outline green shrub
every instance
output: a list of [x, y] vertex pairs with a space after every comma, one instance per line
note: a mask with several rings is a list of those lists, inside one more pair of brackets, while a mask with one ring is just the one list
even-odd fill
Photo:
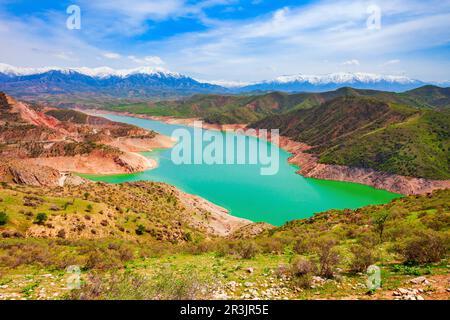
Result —
[[432, 229], [436, 231], [444, 230], [450, 226], [450, 213], [448, 212], [437, 212], [434, 214], [426, 214], [420, 219], [423, 224]]
[[36, 216], [34, 223], [37, 224], [41, 225], [45, 223], [48, 219], [48, 218], [46, 213], [38, 213]]
[[441, 235], [436, 232], [428, 231], [430, 232], [424, 232], [413, 237], [407, 240], [403, 248], [400, 249], [400, 253], [404, 256], [406, 263], [419, 264], [424, 264], [429, 263], [438, 262], [444, 258], [448, 250], [449, 238]]
[[350, 266], [351, 271], [356, 272], [365, 272], [369, 266], [373, 264], [375, 261], [374, 255], [373, 254], [372, 249], [366, 247], [361, 245], [355, 245], [350, 248], [350, 250], [354, 256]]
[[372, 222], [374, 229], [374, 231], [378, 234], [379, 238], [379, 241], [382, 242], [383, 240], [383, 234], [385, 229], [386, 223], [389, 217], [389, 211], [384, 209], [379, 211], [372, 214]]
[[396, 272], [407, 275], [418, 276], [422, 275], [422, 274], [419, 268], [415, 266], [403, 265], [395, 264], [392, 268], [394, 272]]
[[102, 250], [98, 249], [94, 249], [88, 253], [86, 261], [84, 265], [86, 269], [107, 270], [123, 266], [123, 263], [114, 255], [109, 252]]
[[259, 241], [258, 243], [263, 253], [273, 254], [277, 254], [278, 255], [283, 253], [284, 245], [284, 243], [279, 239], [273, 238], [269, 238], [271, 239], [264, 239]]
[[139, 224], [136, 229], [135, 231], [137, 235], [143, 235], [145, 233], [146, 229], [144, 225], [140, 224]]
[[293, 262], [291, 263], [290, 272], [292, 278], [292, 282], [294, 286], [302, 288], [310, 288], [312, 283], [312, 277], [316, 271], [316, 265], [310, 261], [300, 257], [296, 257], [298, 258], [294, 258]]
[[332, 278], [334, 275], [335, 269], [340, 260], [339, 254], [336, 248], [337, 241], [331, 238], [318, 238], [316, 246], [316, 252], [319, 257], [319, 268], [320, 268], [319, 272], [321, 276], [328, 278]]
[[7, 213], [5, 212], [0, 212], [0, 226], [6, 225], [6, 223], [7, 223], [9, 219]]
[[258, 248], [256, 244], [254, 242], [250, 241], [243, 241], [239, 243], [237, 247], [237, 252], [239, 256], [243, 259], [251, 259], [255, 257], [258, 252]]

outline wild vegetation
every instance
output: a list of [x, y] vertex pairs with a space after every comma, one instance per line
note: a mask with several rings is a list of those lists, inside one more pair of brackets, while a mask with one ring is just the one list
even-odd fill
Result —
[[388, 104], [371, 98], [353, 97], [344, 97], [335, 99], [314, 108], [294, 111], [286, 114], [266, 118], [251, 125], [256, 128], [280, 129], [280, 134], [290, 137], [295, 140], [306, 143], [313, 147], [309, 152], [316, 154], [322, 163], [374, 169], [378, 171], [424, 178], [445, 180], [450, 178], [450, 114], [448, 110], [437, 111], [426, 109], [418, 109], [392, 103]]
[[316, 155], [321, 163], [371, 169], [392, 174], [439, 180], [450, 179], [450, 141], [449, 137], [450, 127], [450, 97], [448, 88], [426, 86], [408, 92], [400, 93], [345, 88], [323, 93], [310, 93], [288, 94], [276, 92], [259, 95], [239, 96], [207, 95], [198, 95], [179, 101], [167, 101], [109, 106], [110, 110], [157, 116], [171, 116], [183, 118], [200, 117], [206, 122], [223, 124], [250, 123], [250, 127], [268, 129], [280, 129], [280, 133], [293, 139], [307, 144], [313, 147], [310, 151]]
[[340, 97], [365, 97], [375, 99], [380, 102], [411, 106], [415, 108], [428, 109], [447, 109], [450, 105], [450, 95], [449, 88], [443, 88], [432, 86], [427, 86], [402, 93], [398, 93], [370, 90], [364, 90], [349, 88], [342, 88], [334, 91], [319, 93], [303, 93], [291, 94], [276, 92], [254, 95], [197, 95], [180, 100], [152, 102], [142, 102], [105, 105], [108, 110], [156, 116], [172, 116], [182, 118], [199, 117], [210, 123], [226, 124], [245, 123], [251, 123], [269, 116], [279, 115], [291, 111], [316, 107], [324, 103]]
[[[2, 182], [0, 188], [0, 299], [330, 299], [448, 299], [450, 295], [448, 284], [450, 236], [450, 190], [441, 190], [434, 193], [397, 199], [388, 204], [352, 210], [331, 210], [303, 220], [293, 221], [277, 228], [263, 224], [248, 224], [226, 235], [215, 232], [212, 227], [219, 217], [193, 199], [167, 184], [143, 182], [121, 184], [87, 183], [62, 187], [33, 187]], [[445, 100], [445, 92], [423, 89], [414, 98], [421, 108], [407, 106], [402, 102], [413, 97], [345, 88], [332, 93], [307, 95], [272, 94], [242, 97], [196, 96], [179, 109], [177, 101], [171, 103], [178, 116], [201, 116], [211, 122], [228, 123], [259, 120], [252, 125], [258, 128], [281, 128], [284, 135], [309, 144], [321, 162], [371, 168], [382, 171], [438, 179], [449, 179], [449, 115]], [[13, 112], [5, 112], [0, 133], [5, 145], [0, 146], [2, 153], [13, 147], [38, 156], [82, 153], [98, 147], [104, 137], [90, 131], [89, 126], [103, 120], [66, 110], [33, 109], [39, 114], [46, 113], [40, 120], [60, 121], [81, 135], [81, 141], [53, 141], [51, 148], [44, 148], [36, 139], [48, 141], [57, 129], [29, 124]], [[131, 126], [108, 125], [108, 137], [132, 136], [138, 138], [143, 131]], [[368, 288], [366, 271], [371, 264], [381, 268], [381, 288]], [[67, 290], [67, 283], [72, 277], [73, 265], [80, 270], [80, 287]], [[6, 111], [9, 105], [4, 103], [0, 111]], [[154, 104], [163, 110], [164, 104]], [[392, 95], [400, 100], [390, 101]]]
[[[100, 183], [82, 187], [41, 189], [5, 184], [0, 189], [1, 234], [0, 255], [0, 298], [55, 299], [199, 299], [222, 298], [251, 299], [257, 298], [276, 299], [356, 298], [360, 299], [381, 298], [392, 299], [403, 289], [413, 293], [397, 298], [447, 299], [449, 295], [447, 282], [450, 241], [450, 190], [441, 190], [429, 195], [400, 198], [386, 205], [367, 207], [355, 210], [333, 210], [318, 214], [308, 219], [290, 222], [279, 228], [263, 229], [257, 236], [246, 227], [226, 237], [215, 236], [190, 223], [194, 214], [179, 201], [168, 186], [151, 183], [136, 183], [113, 186]], [[380, 289], [367, 292], [365, 270], [374, 263], [382, 269], [382, 284]], [[80, 289], [66, 291], [68, 273], [64, 271], [71, 265], [80, 266], [82, 283]], [[421, 276], [426, 279], [414, 279]]]

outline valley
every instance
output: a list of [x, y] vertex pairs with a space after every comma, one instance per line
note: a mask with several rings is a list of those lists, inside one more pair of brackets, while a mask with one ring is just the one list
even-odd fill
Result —
[[[438, 152], [448, 147], [447, 112], [440, 99], [429, 98], [436, 106], [408, 107], [364, 96], [344, 95], [303, 108], [295, 107], [296, 101], [286, 108], [270, 99], [252, 104], [260, 115], [236, 121], [210, 121], [204, 129], [220, 135], [242, 128], [279, 128], [282, 135], [280, 142], [280, 174], [267, 179], [256, 179], [259, 166], [218, 167], [174, 166], [169, 159], [174, 142], [169, 137], [175, 128], [193, 129], [187, 116], [135, 114], [126, 108], [109, 113], [98, 110], [77, 111], [21, 102], [3, 95], [2, 106], [0, 193], [0, 299], [398, 299], [448, 299], [449, 194], [445, 155]], [[383, 287], [367, 291], [364, 269], [375, 263], [382, 269]], [[67, 291], [67, 267], [80, 266], [83, 284], [79, 289]], [[417, 157], [406, 166], [402, 165], [402, 150]], [[135, 165], [128, 155], [145, 159], [146, 164]], [[358, 163], [359, 156], [369, 161], [371, 152], [376, 155], [371, 164]], [[404, 197], [368, 186], [411, 195]], [[363, 152], [352, 148], [362, 145], [373, 148]], [[414, 139], [399, 140], [404, 131], [406, 136], [417, 134]], [[377, 149], [377, 138], [388, 152]], [[250, 97], [240, 97], [247, 109]], [[425, 154], [435, 154], [432, 166]], [[200, 114], [189, 113], [190, 118], [203, 119]], [[397, 139], [393, 147], [387, 142]], [[292, 101], [289, 95], [282, 101]]]
[[[190, 207], [172, 187], [157, 183], [130, 183], [111, 185], [96, 183], [80, 187], [44, 188], [5, 184], [0, 185], [1, 236], [0, 255], [0, 299], [209, 299], [380, 299], [417, 300], [448, 299], [448, 243], [449, 221], [448, 190], [422, 196], [413, 196], [395, 200], [386, 205], [370, 206], [355, 210], [331, 210], [307, 219], [292, 221], [278, 228], [262, 224], [242, 224], [226, 234], [215, 234], [203, 222], [215, 220], [215, 215], [202, 206]], [[382, 287], [372, 291], [366, 290], [364, 269], [375, 262], [382, 270]], [[78, 265], [81, 269], [79, 276], [84, 283], [79, 289], [67, 290], [67, 281], [72, 274], [64, 272], [69, 265]]]
[[[315, 316], [327, 311], [360, 317], [370, 311], [355, 312], [355, 305], [391, 304], [407, 318], [430, 301], [445, 307], [450, 299], [450, 0], [345, 1], [335, 0], [122, 0], [68, 1], [0, 0], [0, 34], [4, 40], [0, 52], [0, 303], [3, 319], [9, 314], [21, 317], [64, 317], [69, 302], [78, 306], [70, 313], [102, 318], [107, 310], [126, 318], [162, 316], [168, 319], [300, 318], [310, 310]], [[378, 318], [385, 320], [387, 307], [373, 306]]]
[[170, 147], [174, 144], [170, 139], [152, 132], [135, 127], [111, 122], [103, 118], [93, 117], [79, 112], [32, 105], [18, 101], [1, 93], [0, 97], [1, 111], [1, 121], [0, 137], [1, 149], [0, 155], [3, 160], [1, 166], [3, 174], [2, 180], [41, 185], [59, 185], [61, 181], [61, 172], [71, 173], [75, 172], [80, 173], [113, 174], [142, 171], [156, 166], [157, 164], [139, 154], [139, 152], [150, 151], [154, 148]]

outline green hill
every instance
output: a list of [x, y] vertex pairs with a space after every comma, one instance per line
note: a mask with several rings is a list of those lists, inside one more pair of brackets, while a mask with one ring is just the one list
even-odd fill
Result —
[[300, 95], [290, 95], [283, 93], [276, 92], [268, 94], [253, 96], [210, 95], [195, 95], [187, 99], [178, 101], [166, 101], [150, 103], [141, 103], [108, 107], [108, 109], [116, 111], [126, 111], [138, 114], [146, 114], [156, 116], [171, 116], [183, 118], [192, 117], [201, 117], [206, 121], [212, 123], [228, 124], [235, 123], [246, 123], [261, 119], [266, 116], [279, 113], [296, 107], [305, 101], [306, 96]]
[[374, 90], [362, 90], [346, 87], [333, 91], [318, 93], [308, 93], [290, 94], [275, 92], [259, 95], [195, 95], [189, 98], [181, 100], [150, 102], [116, 105], [107, 104], [102, 107], [115, 111], [124, 111], [139, 114], [145, 114], [155, 116], [171, 116], [183, 118], [192, 117], [199, 117], [210, 123], [226, 124], [243, 123], [251, 123], [262, 119], [267, 116], [276, 115], [295, 110], [312, 108], [339, 97], [364, 97], [373, 98], [386, 103], [395, 103], [420, 108], [426, 108], [430, 109], [448, 107], [449, 103], [449, 89], [428, 86], [400, 94]]
[[433, 179], [450, 179], [450, 173], [450, 113], [447, 109], [441, 112], [425, 109], [417, 109], [392, 103], [388, 104], [371, 98], [355, 97], [348, 96], [332, 100], [319, 106], [304, 110], [298, 110], [285, 114], [266, 118], [250, 125], [255, 128], [280, 129], [280, 134], [285, 135], [314, 147], [310, 152], [317, 155], [322, 163], [368, 168], [390, 173]]
[[[429, 299], [448, 299], [448, 264], [450, 219], [449, 190], [441, 190], [428, 195], [407, 197], [395, 200], [388, 204], [352, 210], [332, 210], [318, 214], [308, 219], [293, 221], [279, 228], [260, 228], [258, 224], [245, 226], [229, 237], [212, 237], [204, 230], [188, 225], [204, 215], [195, 215], [191, 208], [186, 208], [169, 186], [153, 183], [138, 183], [118, 185], [108, 185], [99, 183], [79, 187], [46, 189], [13, 185], [0, 185], [0, 293], [2, 299], [214, 299], [222, 298], [235, 299], [393, 299], [398, 288], [420, 288], [424, 290], [411, 295]], [[367, 267], [374, 264], [382, 269], [382, 287], [370, 292], [365, 285]], [[67, 266], [80, 266], [82, 284], [80, 289], [67, 290]], [[419, 276], [425, 276], [429, 284], [414, 285], [409, 281]], [[208, 220], [206, 212], [202, 220]]]
[[450, 88], [443, 88], [429, 85], [409, 91], [400, 96], [405, 96], [415, 100], [420, 104], [429, 106], [431, 108], [450, 108]]

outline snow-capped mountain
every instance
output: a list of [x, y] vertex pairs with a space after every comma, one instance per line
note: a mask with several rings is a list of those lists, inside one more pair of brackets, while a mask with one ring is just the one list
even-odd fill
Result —
[[401, 76], [381, 75], [366, 73], [336, 73], [325, 75], [304, 75], [282, 76], [270, 81], [255, 83], [216, 81], [206, 82], [160, 68], [145, 67], [130, 69], [113, 69], [109, 67], [89, 68], [85, 67], [75, 68], [46, 67], [42, 68], [23, 68], [0, 63], [0, 90], [19, 97], [29, 96], [58, 95], [70, 94], [78, 96], [94, 96], [99, 95], [117, 98], [130, 98], [134, 99], [147, 98], [156, 98], [163, 99], [187, 96], [200, 93], [243, 93], [259, 91], [310, 92], [321, 92], [334, 90], [344, 87], [350, 87], [358, 89], [371, 89], [389, 91], [407, 91], [424, 85], [427, 83]]
[[12, 77], [34, 75], [46, 73], [50, 71], [57, 71], [66, 74], [77, 73], [96, 78], [120, 77], [125, 78], [132, 75], [139, 74], [163, 77], [169, 77], [180, 78], [184, 77], [178, 73], [168, 71], [162, 68], [156, 67], [157, 68], [149, 67], [142, 67], [130, 69], [113, 69], [109, 67], [104, 67], [90, 68], [86, 67], [74, 68], [47, 67], [37, 68], [17, 67], [6, 64], [0, 63], [0, 74], [8, 75]]
[[382, 75], [367, 73], [333, 73], [325, 75], [299, 75], [281, 76], [273, 80], [256, 83], [240, 88], [240, 91], [275, 91], [298, 92], [304, 91], [319, 92], [333, 90], [343, 87], [352, 87], [358, 89], [372, 89], [390, 91], [404, 91], [416, 88], [426, 83], [403, 76]]
[[61, 68], [57, 67], [31, 68], [14, 67], [6, 64], [0, 64], [0, 90], [16, 96], [37, 96], [47, 94], [96, 94], [122, 98], [164, 98], [188, 95], [198, 93], [210, 93], [227, 92], [225, 88], [212, 84], [202, 83], [184, 75], [159, 68], [144, 67], [131, 69], [122, 69], [118, 70], [107, 67], [93, 68]]

